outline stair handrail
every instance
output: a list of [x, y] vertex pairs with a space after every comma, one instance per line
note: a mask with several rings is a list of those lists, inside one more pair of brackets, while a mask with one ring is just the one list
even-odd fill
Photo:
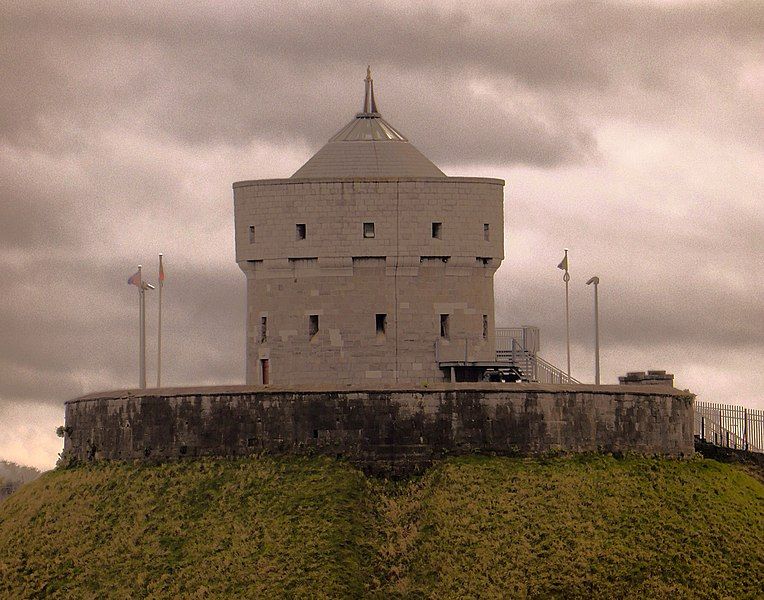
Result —
[[[538, 382], [539, 371], [545, 371], [549, 376], [549, 383], [570, 384], [580, 384], [581, 382], [572, 377], [569, 377], [566, 372], [561, 370], [542, 358], [537, 354], [532, 353], [523, 347], [514, 339], [512, 339], [510, 352], [511, 354], [511, 362], [521, 370], [532, 381]], [[519, 355], [522, 360], [517, 360]]]

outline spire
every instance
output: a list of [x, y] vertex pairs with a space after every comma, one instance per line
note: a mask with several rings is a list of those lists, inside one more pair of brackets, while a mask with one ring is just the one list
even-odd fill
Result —
[[370, 64], [367, 68], [367, 75], [365, 81], [365, 95], [363, 109], [361, 115], [366, 116], [379, 116], [374, 98], [373, 81], [370, 70]]

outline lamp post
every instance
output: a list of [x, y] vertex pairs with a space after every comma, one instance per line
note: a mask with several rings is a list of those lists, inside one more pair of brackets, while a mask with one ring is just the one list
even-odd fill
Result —
[[599, 336], [598, 313], [598, 291], [599, 277], [594, 276], [586, 282], [587, 285], [594, 284], [594, 303], [595, 325], [595, 384], [600, 386], [600, 369], [599, 346]]

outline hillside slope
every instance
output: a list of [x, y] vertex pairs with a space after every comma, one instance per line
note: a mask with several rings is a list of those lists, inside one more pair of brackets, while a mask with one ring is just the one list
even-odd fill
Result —
[[764, 485], [738, 469], [709, 460], [680, 461], [589, 456], [543, 460], [471, 457], [445, 461], [422, 478], [394, 483], [367, 478], [346, 464], [323, 458], [272, 458], [190, 461], [155, 466], [97, 465], [47, 473], [0, 504], [0, 597], [171, 598], [259, 597], [408, 598], [521, 597], [609, 598], [614, 597], [755, 597], [764, 584]]

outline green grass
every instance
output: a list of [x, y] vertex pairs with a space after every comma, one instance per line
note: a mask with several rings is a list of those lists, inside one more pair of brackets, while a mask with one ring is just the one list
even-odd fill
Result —
[[153, 466], [108, 464], [53, 471], [24, 487], [0, 505], [0, 597], [29, 598], [183, 598], [251, 597], [256, 598], [624, 598], [755, 598], [764, 585], [764, 485], [736, 467], [707, 460], [676, 461], [659, 459], [588, 456], [544, 460], [471, 457], [445, 461], [421, 478], [392, 483], [367, 478], [348, 465], [325, 458], [265, 458], [189, 461]]

